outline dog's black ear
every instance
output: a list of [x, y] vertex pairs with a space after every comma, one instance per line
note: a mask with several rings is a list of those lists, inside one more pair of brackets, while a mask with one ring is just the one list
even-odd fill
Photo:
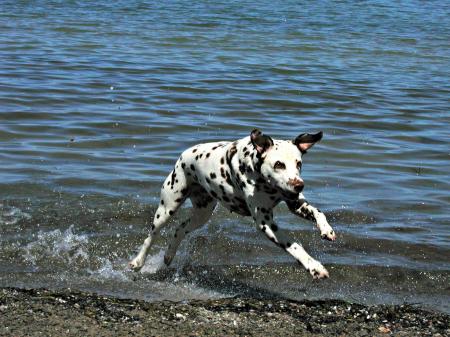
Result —
[[313, 134], [304, 133], [300, 135], [293, 140], [293, 142], [303, 154], [307, 152], [308, 149], [312, 147], [315, 143], [321, 140], [323, 136], [323, 132], [321, 130], [319, 133]]
[[262, 154], [263, 153], [269, 149], [274, 144], [272, 138], [268, 136], [262, 134], [262, 132], [258, 129], [254, 129], [251, 133], [250, 137], [251, 141], [258, 153]]

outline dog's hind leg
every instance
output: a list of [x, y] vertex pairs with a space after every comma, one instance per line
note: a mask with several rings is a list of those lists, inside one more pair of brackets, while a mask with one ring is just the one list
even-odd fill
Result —
[[170, 219], [184, 202], [189, 194], [190, 190], [183, 170], [180, 165], [180, 159], [176, 165], [175, 169], [171, 173], [166, 179], [161, 190], [161, 194], [160, 203], [154, 217], [153, 223], [149, 235], [145, 240], [138, 254], [129, 264], [132, 269], [137, 271], [143, 267], [146, 257], [151, 246], [161, 229]]
[[190, 198], [192, 202], [191, 216], [189, 218], [182, 222], [176, 230], [173, 238], [164, 257], [164, 261], [167, 266], [170, 265], [183, 238], [189, 233], [203, 226], [210, 218], [216, 206], [217, 201], [211, 197], [209, 195], [204, 189], [197, 185], [197, 188], [194, 188]]

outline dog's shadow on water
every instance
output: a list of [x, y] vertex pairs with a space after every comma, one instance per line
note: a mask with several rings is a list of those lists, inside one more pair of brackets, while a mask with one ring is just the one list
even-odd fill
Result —
[[[289, 299], [281, 294], [249, 283], [244, 280], [234, 276], [237, 266], [227, 265], [198, 265], [194, 266], [186, 262], [184, 265], [177, 268], [173, 267], [163, 267], [152, 273], [141, 273], [138, 277], [149, 281], [164, 282], [177, 282], [192, 283], [206, 289], [221, 293], [226, 296], [235, 296], [259, 299], [285, 300]], [[248, 269], [253, 269], [253, 266], [244, 266]]]

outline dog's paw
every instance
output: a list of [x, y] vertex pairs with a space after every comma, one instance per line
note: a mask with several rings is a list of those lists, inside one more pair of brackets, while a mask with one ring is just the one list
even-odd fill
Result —
[[143, 259], [141, 259], [138, 257], [136, 257], [136, 258], [129, 262], [128, 264], [129, 268], [133, 270], [134, 271], [138, 271], [143, 267], [144, 263]]
[[313, 279], [320, 279], [329, 278], [329, 274], [327, 270], [323, 267], [323, 265], [316, 261], [315, 261], [309, 269], [310, 274], [312, 275]]
[[333, 229], [330, 230], [325, 232], [322, 232], [321, 234], [321, 238], [325, 240], [331, 241], [335, 241], [336, 239], [336, 235]]

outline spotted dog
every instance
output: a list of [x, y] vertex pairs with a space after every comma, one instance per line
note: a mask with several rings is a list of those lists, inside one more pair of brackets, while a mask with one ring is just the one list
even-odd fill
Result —
[[322, 264], [310, 256], [299, 243], [291, 241], [276, 224], [273, 218], [273, 208], [282, 201], [286, 203], [291, 212], [300, 217], [315, 222], [323, 239], [334, 241], [336, 237], [324, 214], [319, 210], [308, 203], [302, 193], [305, 184], [300, 176], [302, 165], [302, 156], [317, 142], [322, 138], [322, 132], [315, 134], [301, 134], [293, 140], [274, 140], [255, 128], [248, 137], [232, 142], [219, 142], [200, 144], [192, 147], [183, 152], [162, 187], [160, 203], [155, 215], [151, 230], [139, 253], [129, 264], [132, 269], [138, 270], [143, 266], [150, 247], [163, 225], [167, 224], [188, 197], [192, 201], [191, 216], [179, 225], [164, 257], [165, 265], [170, 265], [183, 238], [189, 233], [205, 224], [212, 214], [218, 201], [229, 210], [244, 216], [251, 216], [255, 222], [257, 227], [265, 236], [294, 257], [315, 279], [326, 278], [329, 274]]

